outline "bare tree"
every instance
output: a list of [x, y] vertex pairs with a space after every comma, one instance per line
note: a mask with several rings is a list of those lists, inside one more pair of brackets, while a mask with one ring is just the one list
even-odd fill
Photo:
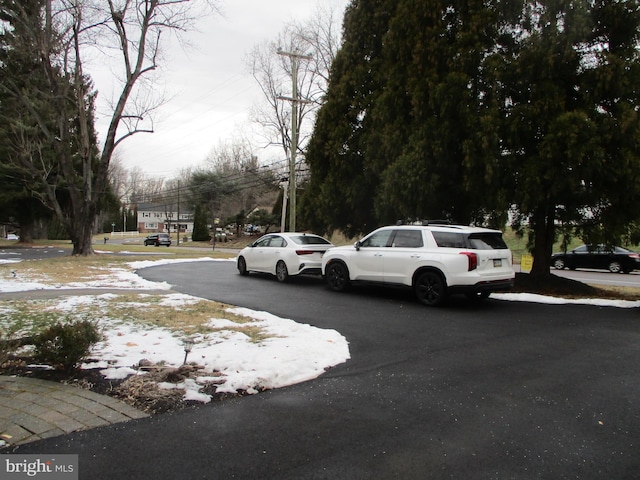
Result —
[[264, 43], [255, 47], [247, 59], [250, 70], [263, 92], [265, 103], [254, 109], [255, 121], [262, 126], [268, 145], [280, 145], [289, 159], [287, 192], [283, 198], [283, 227], [286, 214], [285, 208], [287, 196], [290, 200], [289, 230], [293, 231], [296, 227], [296, 191], [300, 180], [298, 154], [304, 152], [313, 126], [316, 111], [324, 101], [329, 81], [331, 65], [339, 47], [340, 40], [334, 7], [325, 5], [317, 8], [313, 18], [305, 23], [289, 23], [275, 41]]
[[[217, 182], [212, 182], [213, 188], [220, 190], [215, 206], [217, 216], [224, 218], [235, 216], [243, 212], [248, 213], [258, 206], [258, 202], [266, 193], [275, 191], [276, 187], [272, 170], [261, 166], [247, 139], [243, 138], [237, 138], [229, 141], [220, 142], [208, 155], [206, 161], [209, 166], [208, 174], [211, 179], [215, 178]], [[200, 172], [199, 178], [205, 172]]]
[[[92, 237], [94, 226], [109, 179], [109, 166], [116, 147], [127, 138], [140, 132], [153, 132], [152, 113], [159, 104], [150, 92], [161, 51], [161, 41], [167, 33], [179, 33], [188, 30], [202, 14], [202, 9], [207, 7], [215, 9], [214, 0], [196, 2], [185, 0], [49, 0], [44, 3], [43, 24], [34, 22], [33, 14], [27, 19], [28, 12], [17, 5], [15, 15], [31, 28], [31, 34], [47, 84], [35, 97], [11, 84], [7, 87], [22, 103], [39, 127], [38, 146], [29, 148], [21, 158], [22, 166], [40, 180], [45, 202], [57, 215], [71, 237], [74, 255], [93, 254]], [[93, 113], [94, 92], [84, 70], [86, 56], [99, 54], [105, 59], [116, 51], [121, 67], [121, 83], [113, 104], [111, 116], [101, 152], [96, 149]], [[45, 90], [49, 93], [46, 115], [40, 106]], [[58, 113], [55, 122], [50, 121], [51, 110]], [[66, 193], [62, 203], [59, 192], [62, 187]]]
[[143, 170], [139, 167], [135, 167], [128, 171], [127, 184], [127, 189], [130, 193], [129, 200], [130, 204], [136, 204], [149, 201], [155, 196], [159, 194], [164, 188], [165, 178], [151, 177], [145, 174]]
[[[253, 112], [254, 121], [262, 126], [267, 145], [281, 145], [286, 156], [290, 154], [291, 140], [291, 103], [284, 98], [292, 89], [292, 67], [297, 67], [297, 92], [300, 99], [297, 111], [297, 123], [299, 131], [297, 145], [298, 151], [303, 152], [313, 125], [314, 113], [324, 101], [330, 77], [331, 66], [339, 47], [341, 38], [339, 17], [334, 7], [329, 4], [319, 4], [313, 17], [305, 22], [292, 22], [287, 25], [275, 40], [265, 42], [254, 47], [245, 60], [251, 73], [261, 89], [266, 103], [254, 107]], [[277, 54], [284, 51], [308, 58], [297, 62], [291, 62], [289, 57]]]
[[115, 195], [121, 203], [128, 203], [131, 193], [131, 189], [128, 180], [129, 173], [123, 165], [121, 156], [116, 151], [111, 159], [108, 170], [109, 180], [112, 190]]

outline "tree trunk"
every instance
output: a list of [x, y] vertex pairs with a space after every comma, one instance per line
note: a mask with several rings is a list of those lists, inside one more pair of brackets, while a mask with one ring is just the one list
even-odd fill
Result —
[[78, 237], [77, 235], [74, 240], [72, 237], [73, 249], [72, 255], [77, 256], [87, 256], [92, 255], [95, 253], [92, 247], [92, 229], [85, 229], [78, 233]]
[[77, 256], [86, 256], [95, 254], [92, 245], [93, 231], [93, 227], [97, 218], [96, 209], [89, 201], [86, 205], [81, 206], [73, 205], [73, 217], [67, 220], [67, 227], [73, 246], [73, 250], [72, 255]]
[[22, 224], [20, 226], [19, 243], [33, 243], [33, 232], [34, 228], [33, 221], [29, 221]]
[[532, 227], [534, 231], [533, 265], [530, 274], [537, 276], [550, 276], [551, 257], [555, 238], [555, 219], [553, 213], [555, 208], [543, 206], [537, 209], [532, 218]]

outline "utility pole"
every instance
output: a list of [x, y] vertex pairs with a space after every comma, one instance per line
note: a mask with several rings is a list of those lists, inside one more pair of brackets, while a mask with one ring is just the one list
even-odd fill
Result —
[[[311, 60], [312, 56], [288, 52], [278, 49], [277, 54], [287, 56], [291, 59], [292, 79], [292, 98], [280, 97], [277, 98], [291, 101], [292, 105], [292, 116], [291, 121], [292, 129], [290, 150], [291, 155], [289, 167], [289, 198], [290, 208], [289, 231], [295, 232], [296, 228], [296, 173], [295, 171], [296, 153], [298, 146], [298, 103], [310, 103], [309, 101], [303, 100], [298, 97], [297, 78], [297, 73], [299, 60]], [[287, 213], [283, 211], [283, 216]]]
[[177, 244], [179, 247], [180, 243], [180, 180], [178, 180], [177, 197]]
[[288, 192], [288, 186], [289, 182], [288, 178], [280, 180], [283, 187], [283, 198], [281, 218], [281, 224], [280, 231], [285, 233], [285, 223], [287, 206]]

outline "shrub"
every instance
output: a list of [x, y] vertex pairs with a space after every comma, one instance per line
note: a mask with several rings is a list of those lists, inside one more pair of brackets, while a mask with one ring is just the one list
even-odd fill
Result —
[[57, 323], [35, 337], [34, 341], [35, 353], [34, 357], [37, 361], [51, 366], [58, 370], [69, 371], [76, 367], [82, 360], [86, 359], [94, 345], [103, 339], [96, 322], [85, 319], [78, 321], [63, 323]]
[[24, 345], [32, 344], [33, 337], [26, 337], [16, 338], [16, 332], [9, 329], [7, 332], [0, 332], [0, 369], [11, 358], [15, 351]]
[[12, 350], [10, 342], [6, 339], [5, 340], [4, 336], [2, 332], [0, 332], [0, 367], [5, 363], [9, 355]]

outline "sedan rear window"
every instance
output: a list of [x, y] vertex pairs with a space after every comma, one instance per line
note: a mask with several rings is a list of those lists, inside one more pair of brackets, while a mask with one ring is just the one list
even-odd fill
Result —
[[302, 245], [330, 245], [330, 242], [323, 238], [318, 236], [306, 235], [302, 235], [298, 236], [289, 237], [296, 243]]

